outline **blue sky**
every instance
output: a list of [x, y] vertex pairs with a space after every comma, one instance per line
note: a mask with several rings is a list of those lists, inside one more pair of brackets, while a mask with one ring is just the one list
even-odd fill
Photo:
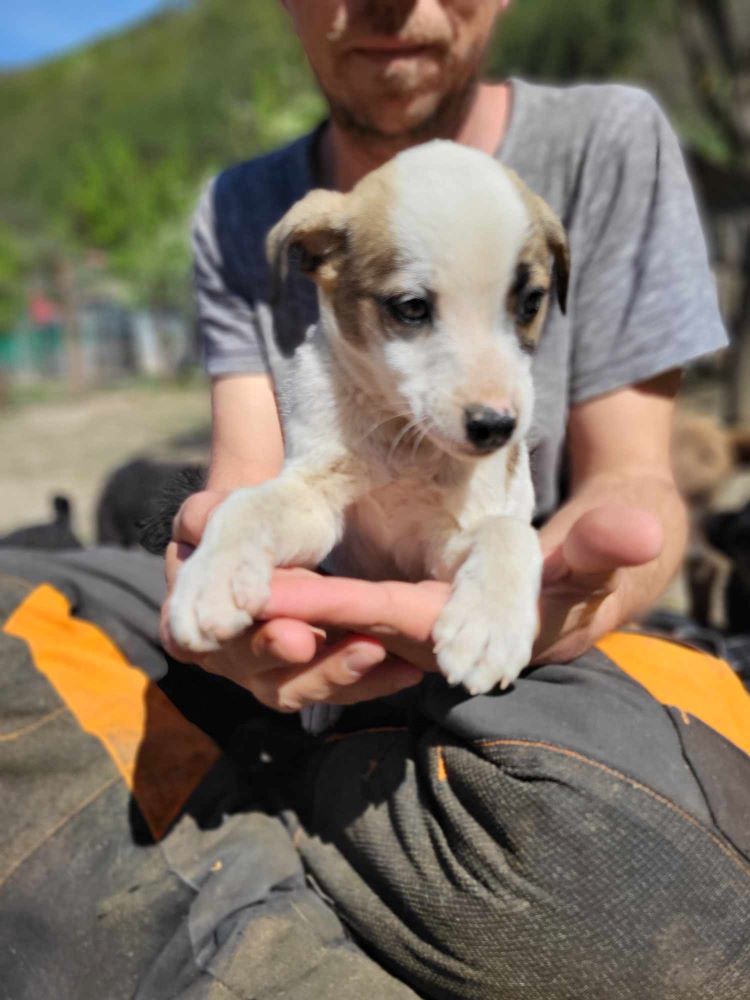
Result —
[[11, 15], [9, 2], [3, 3], [4, 11], [0, 16], [0, 69], [8, 69], [34, 62], [83, 43], [100, 35], [117, 29], [152, 12], [164, 4], [161, 0], [18, 0]]

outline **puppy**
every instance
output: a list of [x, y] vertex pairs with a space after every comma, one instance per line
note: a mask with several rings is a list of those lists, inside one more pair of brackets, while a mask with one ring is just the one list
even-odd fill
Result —
[[283, 277], [290, 255], [318, 285], [320, 322], [296, 353], [288, 381], [277, 388], [285, 434], [286, 462], [278, 479], [233, 493], [212, 515], [200, 546], [180, 572], [171, 602], [170, 626], [177, 641], [194, 651], [207, 651], [246, 628], [265, 605], [273, 566], [321, 564], [337, 574], [370, 578], [450, 581], [453, 590], [433, 632], [438, 663], [447, 680], [477, 694], [510, 684], [529, 661], [536, 629], [542, 555], [530, 522], [534, 502], [526, 442], [532, 413], [531, 357], [544, 321], [555, 260], [559, 302], [564, 309], [569, 267], [568, 247], [562, 225], [546, 204], [488, 155], [440, 140], [406, 151], [364, 178], [348, 195], [317, 189], [296, 204], [268, 235], [267, 248], [274, 273]]

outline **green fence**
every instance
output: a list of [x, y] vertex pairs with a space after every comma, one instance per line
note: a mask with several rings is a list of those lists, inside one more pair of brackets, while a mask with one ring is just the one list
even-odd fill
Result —
[[11, 331], [0, 331], [0, 368], [12, 375], [21, 375], [56, 376], [64, 371], [64, 348], [62, 327], [58, 324], [50, 324], [39, 327], [20, 327]]

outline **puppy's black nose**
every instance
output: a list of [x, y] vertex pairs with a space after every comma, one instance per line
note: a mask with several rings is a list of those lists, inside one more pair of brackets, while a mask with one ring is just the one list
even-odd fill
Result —
[[499, 448], [507, 442], [516, 427], [516, 420], [509, 411], [498, 411], [490, 407], [478, 404], [473, 404], [465, 407], [464, 413], [466, 436], [478, 452], [488, 453]]

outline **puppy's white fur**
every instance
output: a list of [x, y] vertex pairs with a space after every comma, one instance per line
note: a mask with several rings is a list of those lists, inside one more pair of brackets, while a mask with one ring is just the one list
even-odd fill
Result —
[[[296, 354], [286, 383], [277, 387], [285, 432], [286, 462], [278, 479], [233, 493], [212, 515], [198, 550], [181, 569], [172, 599], [170, 623], [175, 640], [195, 651], [208, 651], [248, 626], [267, 600], [273, 566], [326, 564], [334, 572], [374, 579], [431, 577], [452, 582], [452, 594], [434, 629], [438, 662], [448, 681], [478, 693], [509, 684], [529, 661], [536, 628], [541, 559], [536, 533], [530, 525], [534, 501], [525, 441], [533, 405], [528, 328], [541, 325], [542, 313], [519, 331], [519, 269], [548, 289], [551, 252], [568, 267], [562, 228], [549, 210], [491, 157], [450, 143], [436, 142], [407, 151], [361, 181], [349, 195], [316, 191], [294, 206], [268, 237], [271, 256], [283, 268], [287, 250], [294, 246], [319, 287], [320, 324]], [[466, 407], [478, 404], [512, 414], [517, 425], [505, 447], [481, 455], [466, 437]], [[429, 323], [415, 328], [394, 320], [387, 302], [412, 299], [433, 303]]]

